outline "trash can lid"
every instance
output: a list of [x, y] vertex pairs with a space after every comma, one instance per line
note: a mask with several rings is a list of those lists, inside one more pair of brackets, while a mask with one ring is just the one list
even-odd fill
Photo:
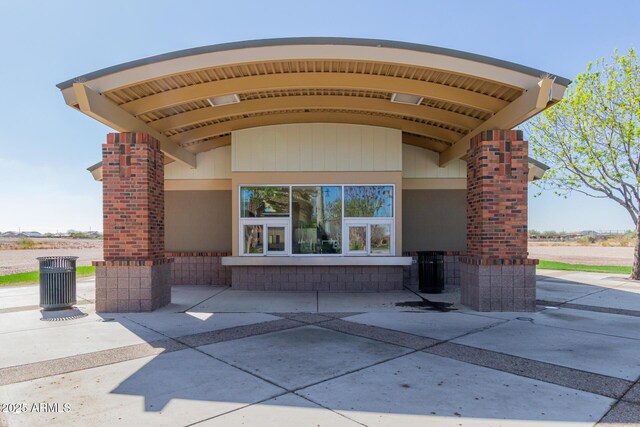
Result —
[[54, 260], [76, 260], [80, 257], [76, 256], [50, 256], [46, 257], [39, 257], [35, 258], [39, 261]]

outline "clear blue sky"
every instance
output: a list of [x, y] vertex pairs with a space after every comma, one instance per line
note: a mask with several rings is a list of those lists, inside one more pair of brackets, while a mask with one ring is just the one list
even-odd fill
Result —
[[[610, 56], [614, 48], [625, 51], [638, 45], [640, 38], [640, 1], [517, 1], [346, 1], [235, 1], [231, 2], [191, 1], [13, 1], [0, 0], [0, 56], [0, 78], [2, 94], [0, 108], [0, 231], [14, 229], [48, 231], [75, 229], [101, 229], [101, 188], [84, 168], [100, 160], [100, 148], [108, 128], [66, 106], [55, 84], [84, 73], [143, 57], [190, 47], [250, 39], [298, 36], [339, 36], [389, 39], [446, 47], [490, 56], [542, 69], [571, 79], [595, 58]], [[530, 200], [530, 228], [542, 230], [627, 229], [633, 227], [625, 211], [612, 202], [603, 202], [575, 196], [565, 200], [549, 194]]]

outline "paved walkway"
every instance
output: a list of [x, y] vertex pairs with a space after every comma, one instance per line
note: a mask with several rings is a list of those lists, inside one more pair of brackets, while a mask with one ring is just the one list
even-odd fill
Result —
[[[609, 426], [640, 425], [640, 285], [616, 276], [586, 273], [550, 272], [538, 280], [539, 311], [532, 313], [475, 313], [464, 308], [446, 313], [399, 307], [394, 304], [419, 299], [411, 291], [383, 294], [270, 293], [245, 292], [222, 288], [187, 286], [173, 288], [173, 305], [149, 314], [95, 314], [92, 303], [93, 281], [80, 281], [78, 310], [43, 314], [37, 308], [37, 287], [0, 288], [0, 403], [15, 405], [3, 408], [0, 423], [15, 426], [135, 425], [386, 426], [517, 426], [544, 425]], [[53, 321], [61, 315], [79, 316], [74, 320]], [[441, 299], [455, 299], [455, 288]]]

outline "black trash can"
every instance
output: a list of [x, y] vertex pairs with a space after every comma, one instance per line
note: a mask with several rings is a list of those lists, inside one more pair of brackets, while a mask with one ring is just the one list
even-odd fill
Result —
[[419, 288], [420, 292], [431, 293], [442, 293], [444, 290], [444, 252], [438, 251], [418, 251], [418, 258], [419, 282]]
[[56, 310], [70, 308], [76, 303], [76, 261], [79, 257], [71, 256], [55, 256], [53, 257], [42, 257], [36, 258], [39, 262], [40, 294], [40, 307], [44, 310]]

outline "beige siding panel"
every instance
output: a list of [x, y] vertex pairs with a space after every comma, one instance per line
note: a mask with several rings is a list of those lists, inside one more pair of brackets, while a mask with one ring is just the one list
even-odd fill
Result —
[[323, 126], [324, 134], [324, 143], [325, 147], [324, 154], [324, 162], [325, 162], [323, 170], [328, 171], [337, 171], [337, 154], [338, 134], [336, 126]]
[[230, 251], [232, 247], [232, 204], [232, 191], [165, 191], [165, 246], [167, 251]]
[[291, 171], [301, 171], [301, 162], [300, 131], [300, 127], [290, 127], [285, 129], [286, 133], [286, 152], [287, 160], [285, 169]]
[[462, 160], [453, 161], [443, 168], [439, 167], [439, 162], [438, 153], [433, 151], [407, 144], [403, 144], [402, 151], [403, 177], [406, 178], [466, 178], [466, 162]]
[[402, 217], [403, 251], [435, 250], [450, 251], [464, 251], [466, 247], [466, 190], [402, 190], [403, 206]]
[[400, 130], [380, 127], [359, 125], [322, 123], [266, 126], [240, 130], [232, 132], [232, 171], [237, 172], [294, 172], [317, 171], [402, 171], [402, 134]]
[[308, 126], [302, 126], [304, 127], [299, 127], [300, 135], [301, 159], [300, 168], [301, 171], [309, 171], [313, 170], [312, 164], [313, 160], [312, 154], [313, 148], [312, 129]]
[[194, 169], [187, 165], [181, 162], [173, 162], [165, 165], [165, 179], [231, 179], [230, 157], [230, 146], [223, 146], [196, 155], [197, 167]]

